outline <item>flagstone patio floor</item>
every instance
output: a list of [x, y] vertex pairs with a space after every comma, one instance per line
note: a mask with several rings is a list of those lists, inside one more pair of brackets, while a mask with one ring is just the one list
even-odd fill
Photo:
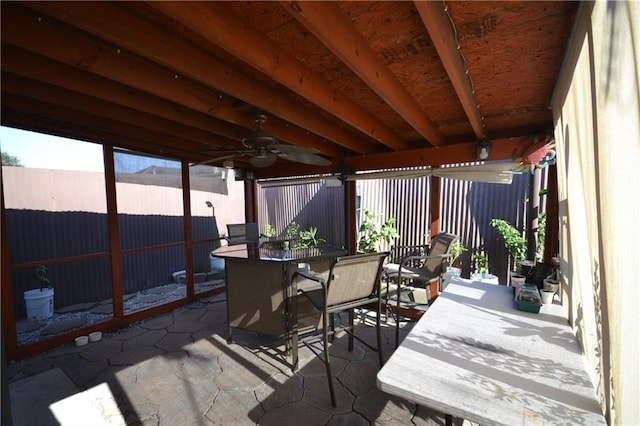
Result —
[[[225, 293], [197, 301], [170, 313], [139, 322], [115, 333], [105, 333], [101, 340], [80, 347], [70, 344], [9, 364], [7, 368], [14, 426], [30, 425], [254, 425], [445, 425], [444, 415], [383, 393], [376, 388], [377, 354], [357, 342], [353, 352], [347, 352], [347, 335], [340, 334], [331, 345], [331, 359], [338, 404], [336, 408], [331, 406], [324, 366], [318, 355], [320, 343], [300, 347], [300, 366], [294, 373], [283, 357], [281, 341], [251, 332], [234, 330], [234, 343], [228, 344]], [[390, 318], [383, 328], [384, 358], [388, 359], [394, 349], [395, 327]], [[375, 328], [360, 316], [356, 334], [373, 342]], [[402, 333], [406, 334], [413, 323], [403, 323]], [[454, 424], [469, 424], [459, 419], [454, 419]]]

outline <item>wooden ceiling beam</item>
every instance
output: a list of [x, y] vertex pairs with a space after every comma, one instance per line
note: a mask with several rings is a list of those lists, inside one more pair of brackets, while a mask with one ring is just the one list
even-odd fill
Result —
[[234, 146], [239, 149], [244, 149], [237, 141], [218, 135], [213, 134], [176, 122], [167, 120], [120, 105], [113, 104], [97, 98], [71, 91], [65, 88], [50, 85], [5, 72], [2, 72], [2, 91], [26, 97], [50, 104], [73, 109], [90, 111], [92, 114], [121, 123], [134, 122], [137, 126], [153, 132], [159, 132], [175, 138], [175, 143], [187, 150], [199, 152], [212, 145], [212, 141], [216, 146]]
[[[355, 171], [375, 171], [375, 170], [426, 166], [437, 167], [447, 164], [455, 164], [473, 162], [477, 161], [477, 145], [475, 141], [459, 144], [413, 149], [400, 152], [389, 152], [346, 157], [342, 159], [343, 163]], [[320, 167], [296, 165], [289, 167], [286, 171], [275, 168], [270, 168], [258, 170], [258, 178], [271, 178], [320, 174], [328, 174], [337, 164], [327, 167]], [[500, 160], [507, 161], [511, 160], [515, 152], [521, 152], [526, 143], [526, 138], [518, 137], [519, 138], [497, 139], [492, 141], [491, 160], [496, 161]]]
[[84, 134], [90, 134], [95, 136], [94, 142], [111, 144], [115, 144], [124, 148], [133, 149], [141, 149], [149, 153], [176, 158], [193, 158], [193, 154], [186, 150], [176, 149], [176, 140], [163, 133], [153, 131], [126, 123], [119, 122], [89, 113], [85, 110], [66, 107], [56, 104], [52, 104], [2, 91], [3, 103], [3, 113], [2, 122], [11, 125], [13, 113], [24, 116], [28, 115], [33, 117], [33, 127], [37, 129], [39, 121], [46, 122], [56, 122], [67, 128], [83, 129], [78, 134], [82, 135], [81, 140], [87, 140]]
[[[25, 6], [77, 27], [141, 57], [152, 59], [166, 68], [166, 74], [172, 78], [176, 75], [185, 76], [209, 87], [211, 91], [220, 91], [280, 117], [285, 117], [305, 132], [293, 126], [280, 124], [275, 120], [270, 120], [265, 127], [286, 142], [318, 149], [326, 156], [339, 156], [341, 151], [334, 144], [340, 145], [357, 153], [373, 152], [377, 150], [371, 143], [297, 103], [282, 96], [281, 92], [261, 84], [255, 79], [226, 64], [220, 62], [214, 57], [169, 33], [141, 20], [122, 5], [108, 2], [93, 2], [89, 9], [66, 2], [26, 2]], [[221, 100], [217, 102], [203, 93], [200, 95], [209, 105], [198, 105], [179, 97], [171, 100], [202, 112], [251, 129], [256, 129], [251, 113], [239, 110], [232, 99], [219, 93]], [[157, 81], [158, 90], [144, 86], [134, 86], [159, 96], [166, 90], [169, 83]], [[139, 72], [140, 64], [134, 64], [130, 58], [120, 66], [127, 74], [129, 66]], [[125, 79], [124, 84], [133, 84]], [[114, 79], [118, 76], [107, 76]]]
[[[122, 107], [129, 108], [148, 113], [171, 122], [179, 123], [231, 140], [236, 144], [247, 134], [247, 130], [241, 127], [196, 111], [186, 108], [179, 108], [173, 103], [138, 90], [95, 75], [74, 67], [39, 56], [11, 45], [2, 44], [2, 70], [36, 81], [64, 88], [80, 93], [84, 93]], [[215, 140], [210, 140], [209, 145], [215, 145]]]
[[476, 97], [469, 77], [467, 68], [459, 51], [459, 46], [453, 28], [453, 24], [445, 11], [446, 3], [442, 2], [418, 0], [414, 2], [417, 10], [426, 28], [453, 86], [477, 138], [481, 139], [486, 136], [486, 130]]
[[332, 85], [311, 71], [302, 63], [279, 47], [264, 34], [247, 25], [230, 7], [222, 2], [194, 2], [185, 7], [185, 2], [162, 2], [150, 1], [149, 5], [193, 30], [208, 40], [286, 87], [361, 132], [394, 150], [405, 149], [409, 143], [373, 116], [336, 90]]
[[309, 2], [281, 1], [281, 5], [306, 28], [339, 58], [376, 93], [401, 116], [423, 137], [432, 145], [439, 146], [445, 144], [445, 138], [429, 116], [424, 112], [415, 99], [399, 81], [387, 66], [382, 63], [367, 41], [333, 2], [325, 2], [313, 1]]
[[116, 49], [115, 47], [98, 44], [88, 38], [81, 38], [61, 29], [47, 17], [38, 21], [38, 16], [14, 5], [3, 5], [2, 25], [5, 30], [3, 34], [3, 42], [120, 83], [205, 113], [215, 112], [223, 116], [226, 121], [239, 124], [249, 129], [255, 126], [251, 119], [237, 112], [234, 105], [234, 99], [212, 91], [206, 91], [204, 87], [191, 83], [188, 79], [178, 78], [169, 70], [162, 70]]

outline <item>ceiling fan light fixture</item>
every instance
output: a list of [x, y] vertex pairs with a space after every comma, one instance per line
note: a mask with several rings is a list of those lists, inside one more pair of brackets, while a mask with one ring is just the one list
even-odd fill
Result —
[[477, 145], [477, 159], [483, 161], [489, 159], [490, 155], [491, 147], [491, 143], [489, 139], [485, 138], [484, 137]]
[[251, 158], [249, 161], [251, 165], [257, 168], [262, 168], [267, 167], [273, 164], [276, 160], [277, 156], [271, 153], [259, 153], [259, 154]]

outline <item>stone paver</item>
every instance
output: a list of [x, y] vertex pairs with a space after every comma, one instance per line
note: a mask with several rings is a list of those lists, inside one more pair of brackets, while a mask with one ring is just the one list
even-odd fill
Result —
[[[156, 318], [145, 320], [114, 333], [105, 333], [102, 340], [82, 347], [70, 344], [9, 365], [7, 372], [11, 383], [32, 378], [28, 389], [38, 396], [37, 374], [56, 369], [77, 388], [78, 401], [93, 397], [100, 386], [109, 390], [109, 404], [117, 403], [116, 412], [104, 413], [112, 423], [124, 417], [126, 424], [147, 425], [352, 425], [444, 425], [444, 415], [384, 394], [375, 387], [375, 377], [379, 368], [377, 354], [356, 341], [353, 352], [347, 351], [347, 334], [339, 333], [330, 348], [333, 380], [338, 406], [332, 408], [320, 344], [299, 347], [299, 369], [293, 373], [284, 354], [281, 340], [241, 330], [233, 329], [234, 343], [227, 343], [226, 304], [223, 294], [210, 297]], [[383, 329], [384, 356], [387, 360], [394, 348], [395, 329], [391, 320]], [[357, 335], [375, 343], [375, 335], [369, 325], [356, 325]], [[19, 411], [13, 416], [26, 416]]]
[[17, 334], [23, 333], [27, 333], [38, 329], [43, 325], [41, 323], [34, 321], [25, 321], [23, 322], [17, 322], [16, 325], [16, 330]]
[[109, 304], [103, 304], [105, 305], [100, 305], [92, 309], [91, 312], [95, 314], [113, 314], [113, 305]]
[[64, 307], [65, 308], [56, 309], [56, 313], [62, 314], [63, 313], [80, 312], [87, 311], [91, 309], [97, 305], [97, 303], [93, 302], [86, 302], [88, 303], [83, 303], [71, 305]]

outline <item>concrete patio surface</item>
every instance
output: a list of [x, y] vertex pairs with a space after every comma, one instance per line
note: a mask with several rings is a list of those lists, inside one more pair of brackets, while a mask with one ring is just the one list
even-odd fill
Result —
[[[356, 341], [354, 352], [347, 352], [347, 335], [340, 334], [331, 345], [331, 360], [338, 404], [337, 408], [331, 407], [324, 365], [317, 355], [321, 345], [300, 346], [300, 366], [294, 373], [283, 360], [281, 342], [252, 332], [234, 330], [234, 343], [227, 344], [226, 308], [225, 293], [194, 302], [167, 314], [134, 324], [116, 333], [106, 333], [100, 341], [79, 347], [69, 344], [17, 362], [10, 363], [7, 369], [9, 380], [14, 425], [172, 425], [405, 425], [445, 425], [444, 415], [391, 396], [376, 389], [375, 379], [378, 368], [377, 354]], [[390, 319], [383, 329], [384, 359], [388, 359], [394, 349], [395, 327]], [[375, 329], [369, 323], [356, 326], [358, 335], [373, 343]], [[406, 323], [401, 332], [406, 334], [412, 323]], [[454, 424], [463, 424], [462, 420], [454, 418]]]

